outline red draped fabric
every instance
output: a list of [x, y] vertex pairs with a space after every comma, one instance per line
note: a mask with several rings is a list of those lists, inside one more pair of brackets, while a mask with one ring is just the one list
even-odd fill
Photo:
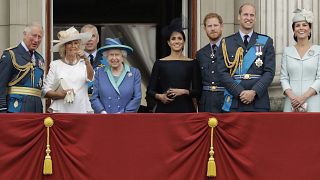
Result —
[[[201, 113], [197, 114], [128, 114], [106, 115], [54, 114], [0, 114], [0, 180], [39, 180], [43, 179], [54, 180], [154, 180], [206, 180], [207, 161], [210, 148], [210, 129], [207, 124], [209, 118], [214, 116], [218, 119], [219, 123], [215, 130], [214, 152], [217, 169], [217, 180], [318, 180], [320, 175], [320, 145], [318, 138], [320, 134], [320, 113], [238, 113], [218, 114]], [[44, 176], [42, 172], [46, 145], [46, 130], [42, 120], [49, 116], [53, 118], [55, 124], [50, 129], [51, 153], [53, 164], [53, 174]]]
[[[53, 114], [16, 114], [0, 115], [0, 179], [13, 180], [29, 180], [47, 179], [64, 180], [150, 180], [162, 180], [169, 179], [174, 180], [185, 179], [206, 179], [206, 167], [208, 158], [209, 144], [208, 118], [213, 116], [205, 112], [204, 114], [128, 114], [106, 115]], [[52, 117], [54, 124], [50, 131], [51, 154], [53, 163], [53, 175], [42, 176], [43, 161], [45, 156], [46, 136], [46, 130], [43, 124], [43, 119], [48, 116]]]

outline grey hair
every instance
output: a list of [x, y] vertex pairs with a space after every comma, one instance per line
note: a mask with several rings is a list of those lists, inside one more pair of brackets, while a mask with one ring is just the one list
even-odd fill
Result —
[[[125, 59], [123, 60], [127, 60], [127, 55], [128, 55], [127, 51], [119, 49], [121, 51], [122, 55], [122, 57]], [[107, 56], [110, 51], [111, 50], [113, 49], [108, 49], [110, 50], [107, 50], [103, 52], [103, 56], [107, 57]]]
[[32, 22], [28, 24], [27, 23], [26, 27], [25, 27], [23, 32], [24, 34], [29, 33], [31, 32], [31, 28], [34, 27], [40, 27], [43, 31], [43, 29], [42, 25], [38, 22]]
[[81, 31], [81, 33], [87, 32], [86, 31], [87, 29], [91, 29], [95, 31], [94, 32], [99, 39], [99, 34], [96, 26], [91, 24], [87, 24], [83, 26], [80, 31]]

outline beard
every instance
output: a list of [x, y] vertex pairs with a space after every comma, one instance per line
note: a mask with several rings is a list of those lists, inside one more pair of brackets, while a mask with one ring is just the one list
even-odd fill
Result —
[[210, 34], [207, 34], [208, 38], [212, 41], [216, 41], [220, 39], [222, 35], [222, 32], [214, 32], [216, 33], [211, 32]]

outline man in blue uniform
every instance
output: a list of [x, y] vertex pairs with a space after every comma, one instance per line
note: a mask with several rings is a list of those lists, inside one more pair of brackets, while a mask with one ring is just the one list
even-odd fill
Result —
[[36, 112], [40, 113], [43, 112], [41, 97], [41, 89], [42, 87], [45, 64], [44, 60], [40, 54], [36, 50], [39, 46], [41, 42], [43, 34], [42, 26], [38, 23], [34, 22], [27, 25], [23, 32], [23, 41], [16, 47], [6, 49], [3, 53], [0, 60], [0, 112]]
[[270, 110], [270, 105], [268, 92], [268, 88], [272, 81], [275, 73], [275, 53], [273, 45], [273, 40], [269, 37], [265, 35], [259, 34], [253, 31], [254, 26], [256, 19], [256, 11], [254, 5], [247, 3], [240, 6], [238, 18], [240, 24], [240, 28], [238, 32], [222, 40], [221, 46], [218, 51], [218, 70], [223, 84], [226, 89], [223, 110], [225, 111], [240, 112], [247, 111], [264, 112]]
[[[97, 51], [97, 46], [99, 42], [99, 34], [96, 26], [95, 26], [91, 24], [85, 24], [81, 29], [81, 33], [90, 32], [92, 35], [91, 39], [85, 44], [85, 50], [84, 48], [85, 54], [90, 61], [92, 66], [95, 71], [97, 70], [97, 68], [106, 66], [107, 64], [107, 63], [106, 59], [104, 59], [101, 53]], [[91, 95], [92, 95], [93, 89], [93, 82], [89, 82], [88, 85], [88, 94]]]
[[218, 113], [222, 111], [222, 107], [224, 99], [224, 88], [221, 83], [218, 74], [217, 67], [217, 63], [216, 52], [221, 43], [222, 34], [223, 28], [223, 22], [222, 18], [219, 14], [213, 13], [208, 13], [205, 17], [203, 22], [206, 33], [210, 41], [210, 43], [205, 46], [198, 51], [196, 55], [196, 58], [199, 62], [201, 72], [202, 82], [202, 91], [201, 98], [199, 102], [199, 112], [209, 112]]

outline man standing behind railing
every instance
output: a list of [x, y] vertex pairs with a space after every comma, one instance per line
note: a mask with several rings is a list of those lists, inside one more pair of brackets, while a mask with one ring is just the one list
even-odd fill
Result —
[[209, 112], [218, 113], [222, 111], [224, 88], [221, 83], [218, 75], [217, 68], [217, 63], [216, 52], [221, 43], [222, 34], [223, 28], [223, 21], [221, 16], [215, 13], [208, 13], [205, 17], [203, 22], [205, 31], [210, 41], [210, 43], [205, 46], [198, 51], [196, 55], [196, 58], [199, 62], [201, 73], [202, 85], [202, 89], [201, 98], [199, 102], [199, 112]]
[[245, 3], [240, 8], [238, 18], [240, 26], [239, 32], [227, 37], [222, 41], [221, 46], [218, 51], [218, 70], [221, 77], [221, 80], [226, 90], [224, 94], [225, 97], [222, 109], [227, 112], [241, 112], [245, 111], [250, 112], [265, 112], [270, 110], [270, 104], [268, 92], [268, 88], [272, 82], [275, 72], [275, 53], [273, 45], [273, 40], [268, 36], [254, 32], [253, 28], [256, 21], [256, 10], [253, 4]]
[[[96, 26], [95, 26], [91, 24], [85, 24], [81, 29], [81, 33], [85, 33], [88, 32], [92, 34], [92, 36], [90, 40], [86, 43], [85, 44], [85, 49], [84, 49], [86, 57], [89, 59], [92, 66], [95, 71], [99, 67], [103, 67], [107, 65], [107, 62], [103, 57], [101, 53], [97, 51], [97, 47], [99, 42], [99, 34]], [[88, 94], [91, 96], [93, 92], [93, 81], [88, 83]]]

